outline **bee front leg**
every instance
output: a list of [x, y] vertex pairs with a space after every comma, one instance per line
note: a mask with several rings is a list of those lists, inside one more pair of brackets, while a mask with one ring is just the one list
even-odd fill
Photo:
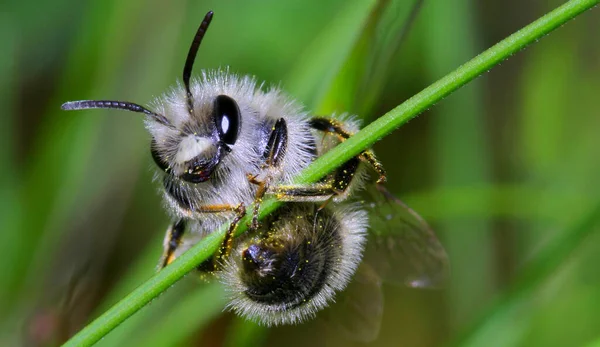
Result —
[[287, 124], [284, 118], [280, 118], [274, 125], [267, 144], [263, 153], [263, 159], [265, 160], [264, 167], [267, 171], [266, 177], [259, 181], [256, 176], [249, 175], [248, 179], [252, 183], [259, 186], [255, 195], [252, 221], [251, 228], [256, 230], [259, 227], [258, 218], [260, 206], [271, 182], [280, 165], [287, 146], [288, 136]]

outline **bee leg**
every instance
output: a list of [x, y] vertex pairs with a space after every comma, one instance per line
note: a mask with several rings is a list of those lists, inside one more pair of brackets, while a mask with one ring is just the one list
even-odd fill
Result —
[[259, 225], [258, 218], [260, 206], [266, 193], [268, 185], [270, 182], [270, 176], [266, 180], [258, 182], [258, 188], [254, 199], [252, 215], [252, 221], [250, 227], [253, 229], [258, 229]]
[[194, 212], [205, 213], [212, 213], [233, 212], [237, 212], [240, 207], [228, 204], [222, 204], [218, 205], [205, 205], [194, 208]]
[[[171, 262], [175, 260], [175, 253], [177, 249], [181, 244], [181, 241], [185, 232], [186, 224], [185, 219], [181, 219], [168, 227], [163, 244], [163, 253], [158, 268], [159, 270], [170, 264]], [[245, 213], [245, 207], [241, 204], [236, 206], [225, 204], [221, 205], [208, 205], [200, 206], [195, 209], [195, 212], [206, 213], [219, 213], [232, 211], [236, 212], [236, 219], [239, 219], [240, 210], [243, 210], [242, 217]]]
[[170, 226], [167, 230], [163, 244], [163, 248], [164, 250], [163, 255], [159, 264], [159, 270], [165, 267], [169, 264], [175, 259], [174, 254], [176, 250], [181, 244], [181, 240], [185, 231], [186, 224], [184, 219], [180, 219], [180, 220]]
[[248, 175], [248, 180], [253, 184], [257, 185], [258, 187], [253, 203], [252, 220], [249, 226], [252, 229], [258, 229], [259, 225], [258, 218], [260, 206], [266, 193], [268, 187], [272, 177], [269, 176], [264, 180], [261, 181], [256, 179], [256, 177]]
[[257, 176], [249, 176], [248, 178], [251, 183], [259, 185], [255, 196], [251, 228], [256, 230], [259, 226], [258, 217], [260, 206], [275, 173], [280, 164], [287, 146], [288, 134], [286, 122], [284, 118], [280, 118], [274, 125], [267, 144], [263, 153], [264, 166], [267, 170], [267, 175], [265, 179], [261, 181], [257, 180]]
[[235, 235], [235, 231], [240, 221], [246, 214], [246, 209], [244, 204], [240, 203], [235, 209], [236, 215], [234, 219], [230, 224], [223, 240], [220, 247], [218, 252], [216, 253], [210, 258], [201, 263], [196, 269], [202, 272], [208, 272], [208, 273], [216, 271], [220, 268], [221, 260], [226, 259], [230, 254], [233, 246], [233, 242]]
[[[343, 123], [334, 119], [323, 117], [313, 117], [310, 121], [310, 126], [317, 130], [336, 135], [342, 142], [352, 136], [352, 134], [344, 128]], [[386, 173], [382, 164], [377, 159], [371, 150], [365, 150], [359, 155], [360, 159], [368, 164], [374, 171], [378, 173], [379, 177], [376, 184], [383, 184], [386, 180]]]
[[279, 185], [270, 190], [269, 193], [273, 194], [280, 200], [290, 202], [301, 201], [324, 202], [323, 207], [331, 200], [337, 197], [343, 197], [349, 193], [348, 189], [358, 169], [360, 162], [359, 156], [351, 158], [340, 167], [334, 171], [332, 177], [323, 182], [311, 184], [285, 185]]
[[219, 250], [219, 258], [223, 259], [228, 257], [231, 253], [233, 240], [235, 236], [235, 231], [240, 221], [246, 214], [246, 209], [244, 204], [240, 203], [236, 208], [235, 213], [236, 211], [236, 216], [232, 222], [231, 222], [229, 227], [226, 233], [223, 241]]

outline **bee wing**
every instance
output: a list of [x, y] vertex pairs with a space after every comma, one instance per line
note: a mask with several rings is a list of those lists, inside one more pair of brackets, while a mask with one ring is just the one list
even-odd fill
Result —
[[425, 221], [414, 211], [387, 190], [380, 185], [366, 190], [366, 200], [362, 202], [369, 213], [370, 232], [365, 254], [365, 261], [370, 264], [385, 282], [417, 288], [436, 288], [442, 286], [449, 277], [450, 270], [448, 258], [446, 252], [434, 233]]
[[357, 271], [352, 280], [344, 291], [336, 294], [336, 303], [323, 312], [325, 321], [329, 327], [340, 333], [345, 337], [353, 341], [366, 342], [370, 342], [376, 339], [379, 333], [382, 318], [383, 308], [383, 296], [381, 288], [381, 280], [379, 277], [369, 265], [363, 263], [358, 267]]

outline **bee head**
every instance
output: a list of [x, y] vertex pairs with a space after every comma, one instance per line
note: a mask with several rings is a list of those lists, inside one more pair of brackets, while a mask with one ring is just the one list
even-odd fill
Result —
[[[109, 108], [126, 110], [145, 114], [148, 128], [152, 136], [151, 151], [155, 163], [164, 171], [190, 183], [199, 183], [209, 180], [225, 155], [230, 152], [238, 137], [241, 123], [239, 106], [234, 99], [226, 95], [218, 95], [209, 101], [202, 100], [201, 105], [195, 104], [194, 96], [190, 88], [190, 77], [197, 52], [204, 36], [213, 17], [213, 12], [209, 10], [198, 29], [190, 47], [183, 70], [183, 80], [185, 91], [183, 106], [177, 110], [153, 112], [135, 103], [121, 101], [103, 100], [89, 100], [69, 102], [62, 105], [62, 110], [77, 110], [95, 108], [105, 109]], [[201, 110], [195, 110], [195, 106], [201, 106]], [[177, 101], [174, 106], [178, 107], [181, 103]]]
[[241, 126], [240, 110], [235, 100], [227, 95], [218, 95], [214, 99], [205, 117], [190, 117], [191, 123], [187, 123], [176, 128], [172, 126], [157, 125], [150, 127], [153, 135], [151, 146], [152, 157], [159, 168], [166, 172], [174, 175], [185, 181], [192, 183], [199, 183], [209, 180], [215, 170], [226, 155], [231, 152], [231, 148], [237, 141]]

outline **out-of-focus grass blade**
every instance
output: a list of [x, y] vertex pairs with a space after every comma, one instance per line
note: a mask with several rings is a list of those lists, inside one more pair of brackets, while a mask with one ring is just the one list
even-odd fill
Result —
[[[31, 243], [36, 237], [29, 237], [37, 234], [39, 229], [26, 228], [23, 219], [23, 211], [27, 211], [28, 220], [37, 219], [38, 215], [28, 207], [23, 179], [28, 171], [20, 165], [27, 164], [27, 157], [15, 160], [16, 153], [27, 154], [20, 148], [16, 148], [19, 125], [25, 124], [23, 120], [17, 120], [12, 116], [17, 113], [18, 97], [21, 90], [35, 73], [51, 63], [53, 55], [50, 51], [55, 52], [61, 48], [48, 46], [48, 37], [56, 37], [67, 14], [63, 10], [68, 0], [58, 0], [54, 2], [31, 3], [27, 2], [12, 2], [5, 5], [0, 13], [1, 30], [0, 34], [3, 44], [1, 61], [2, 91], [2, 117], [5, 121], [2, 126], [2, 148], [0, 152], [9, 156], [2, 158], [3, 175], [9, 185], [0, 187], [4, 206], [0, 210], [7, 215], [0, 215], [2, 230], [0, 250], [4, 260], [0, 266], [2, 288], [0, 292], [0, 311], [8, 313], [8, 306], [16, 303], [14, 299], [23, 295], [19, 287], [21, 282], [25, 277], [26, 261], [32, 257]], [[34, 99], [25, 102], [36, 102], [35, 95], [28, 94]], [[42, 190], [34, 197], [39, 198], [43, 196]], [[22, 140], [28, 142], [35, 140], [29, 138]], [[32, 53], [23, 57], [24, 52]]]
[[600, 336], [599, 338], [595, 340], [587, 345], [585, 346], [588, 347], [600, 347]]
[[[60, 104], [69, 99], [87, 96], [83, 92], [79, 95], [68, 95], [70, 90], [87, 90], [88, 80], [98, 80], [97, 84], [107, 88], [108, 81], [104, 75], [92, 72], [102, 62], [109, 64], [106, 69], [115, 68], [114, 61], [111, 57], [114, 51], [107, 47], [124, 47], [129, 36], [124, 33], [119, 40], [107, 42], [106, 32], [99, 23], [108, 19], [104, 14], [116, 7], [114, 2], [94, 2], [83, 14], [88, 24], [79, 34], [79, 41], [66, 61], [68, 67], [65, 79], [57, 98], [50, 103], [56, 106], [49, 110], [41, 127], [42, 131], [33, 147], [32, 161], [28, 163], [25, 191], [26, 204], [30, 213], [36, 217], [25, 220], [25, 237], [30, 248], [30, 254], [24, 254], [19, 262], [22, 271], [29, 266], [32, 260], [31, 253], [36, 254], [37, 265], [46, 264], [54, 255], [63, 233], [75, 209], [80, 216], [86, 213], [83, 209], [93, 198], [95, 193], [109, 175], [110, 166], [97, 167], [94, 149], [100, 147], [100, 129], [108, 120], [97, 115], [66, 113], [60, 110]], [[94, 179], [89, 179], [88, 173], [91, 168], [95, 169]], [[107, 49], [98, 51], [100, 46]], [[36, 275], [40, 274], [38, 267]], [[120, 153], [125, 155], [127, 150]]]
[[415, 0], [411, 1], [392, 1], [381, 20], [376, 37], [377, 42], [373, 56], [370, 65], [370, 70], [367, 76], [367, 81], [362, 83], [362, 89], [357, 97], [360, 101], [360, 108], [357, 109], [357, 114], [373, 116], [372, 112], [376, 102], [379, 98], [391, 68], [395, 63], [398, 51], [408, 36], [425, 0]]
[[233, 321], [229, 328], [229, 332], [226, 336], [224, 347], [239, 347], [262, 346], [267, 337], [268, 329], [267, 327], [259, 325], [253, 322], [244, 319], [240, 317], [236, 317]]
[[329, 24], [326, 29], [321, 32], [298, 59], [298, 63], [286, 78], [285, 88], [293, 96], [308, 105], [309, 109], [314, 109], [320, 100], [330, 89], [333, 80], [349, 56], [363, 29], [366, 24], [370, 14], [377, 5], [378, 0], [352, 0], [346, 2]]
[[[523, 184], [519, 185], [501, 184], [486, 184], [476, 186], [470, 185], [447, 187], [440, 187], [433, 190], [403, 195], [403, 199], [412, 207], [420, 212], [425, 219], [433, 223], [449, 221], [469, 220], [484, 215], [490, 218], [518, 221], [541, 222], [551, 225], [570, 223], [571, 216], [575, 215], [589, 206], [592, 201], [590, 196], [582, 192], [563, 191], [559, 189], [555, 190]], [[492, 207], [482, 205], [480, 201], [488, 199]], [[552, 204], [546, 203], [548, 201], [552, 201]]]
[[[520, 170], [524, 171], [528, 180], [531, 184], [556, 188], [560, 187], [565, 188], [565, 179], [561, 174], [558, 165], [563, 165], [568, 159], [564, 158], [564, 154], [568, 152], [564, 146], [565, 123], [569, 117], [564, 113], [569, 111], [571, 107], [566, 100], [570, 92], [570, 88], [564, 88], [572, 82], [571, 75], [574, 71], [571, 51], [575, 45], [565, 41], [561, 32], [553, 34], [553, 43], [543, 42], [526, 53], [530, 56], [525, 65], [520, 80], [521, 97], [520, 104], [515, 108], [519, 113], [518, 122], [518, 155], [522, 158]], [[542, 244], [560, 232], [562, 228], [548, 228], [548, 224], [539, 222], [529, 224], [526, 232], [518, 233], [515, 237], [516, 244], [524, 248], [533, 248], [537, 245]], [[531, 255], [516, 251], [515, 257], [521, 257], [514, 262], [521, 262]], [[540, 201], [539, 209], [543, 210], [547, 208], [547, 204], [556, 203], [552, 200]]]
[[[600, 201], [584, 215], [576, 224], [564, 231], [539, 253], [526, 269], [522, 272], [514, 286], [501, 297], [485, 316], [463, 335], [464, 336], [453, 345], [460, 346], [479, 346], [483, 345], [504, 346], [513, 346], [522, 338], [523, 328], [527, 326], [534, 311], [528, 309], [531, 304], [531, 297], [540, 287], [567, 259], [581, 244], [585, 238], [599, 228], [600, 222]], [[499, 339], [498, 335], [505, 335], [507, 339]]]
[[13, 269], [20, 256], [19, 252], [23, 252], [25, 246], [22, 242], [21, 229], [20, 225], [22, 210], [20, 195], [20, 185], [17, 179], [18, 171], [16, 157], [16, 135], [13, 130], [16, 124], [15, 113], [15, 86], [17, 82], [16, 70], [17, 58], [17, 32], [16, 21], [5, 12], [0, 12], [0, 40], [3, 46], [3, 52], [0, 56], [0, 76], [4, 76], [0, 80], [0, 104], [2, 125], [0, 129], [0, 251], [3, 259], [0, 263], [0, 312], [7, 312], [8, 303], [13, 295], [15, 276], [20, 275]]
[[533, 50], [522, 75], [521, 86], [522, 91], [521, 124], [516, 128], [521, 129], [519, 148], [530, 175], [540, 176], [554, 173], [557, 165], [563, 165], [563, 160], [556, 160], [569, 151], [565, 147], [566, 129], [572, 115], [571, 109], [572, 93], [576, 93], [580, 88], [574, 83], [576, 80], [575, 43], [560, 32], [553, 36], [553, 43], [544, 42]]
[[[532, 50], [519, 80], [522, 100], [519, 105], [520, 134], [519, 147], [526, 178], [533, 184], [543, 189], [583, 196], [592, 199], [600, 194], [598, 179], [600, 175], [600, 162], [589, 159], [596, 157], [598, 152], [597, 133], [600, 123], [596, 109], [600, 75], [597, 64], [587, 64], [586, 55], [581, 53], [581, 46], [594, 51], [586, 35], [592, 22], [597, 24], [597, 18], [582, 17], [575, 25], [554, 34], [552, 44], [544, 42]], [[534, 294], [537, 306], [520, 317], [529, 323], [520, 345], [579, 345], [588, 341], [598, 330], [598, 277], [588, 265], [600, 262], [597, 245], [598, 234], [586, 239], [585, 246], [577, 249], [577, 261], [565, 264], [559, 273], [549, 275], [541, 289]], [[549, 210], [548, 206], [562, 207], [553, 209], [562, 217], [554, 223], [539, 223], [516, 235], [517, 244], [530, 251], [520, 256], [525, 259], [553, 240], [561, 237], [570, 230], [563, 227], [578, 217], [581, 210], [586, 210], [590, 204], [575, 209], [571, 202], [557, 197], [558, 201], [552, 199], [540, 201], [538, 209]], [[585, 251], [591, 246], [591, 256], [587, 257]]]
[[399, 47], [420, 7], [422, 0], [414, 0], [410, 1], [379, 1], [370, 13], [360, 35], [355, 42], [350, 53], [335, 76], [327, 93], [317, 100], [317, 106], [315, 110], [317, 114], [325, 114], [349, 112], [365, 117], [371, 112], [374, 104], [382, 89], [393, 58]]
[[[433, 136], [436, 165], [433, 170], [440, 188], [459, 186], [480, 186], [489, 181], [491, 168], [489, 145], [484, 137], [486, 126], [482, 103], [481, 80], [475, 80], [439, 104], [432, 112], [437, 115], [433, 120]], [[438, 230], [443, 232], [443, 243], [449, 255], [452, 268], [452, 276], [448, 291], [452, 325], [458, 325], [469, 320], [481, 304], [486, 301], [494, 285], [493, 241], [485, 211], [491, 208], [489, 197], [482, 196], [478, 203], [482, 208], [482, 214], [477, 218], [448, 221], [438, 226]], [[425, 36], [422, 41], [425, 49], [423, 63], [429, 72], [431, 80], [435, 80], [480, 50], [476, 47], [478, 29], [474, 25], [473, 2], [465, 0], [455, 1], [434, 0], [426, 1], [418, 19], [419, 28], [424, 30]]]
[[556, 274], [549, 277], [547, 282], [535, 293], [532, 310], [528, 312], [531, 316], [527, 331], [519, 345], [524, 346], [580, 346], [585, 345], [598, 336], [600, 317], [599, 305], [600, 301], [599, 281], [600, 277], [588, 264], [597, 264], [599, 259], [597, 246], [600, 239], [600, 233], [595, 232], [587, 238], [582, 246], [578, 248], [573, 257], [558, 269]]
[[[519, 114], [519, 140], [518, 151], [526, 178], [532, 184], [549, 189], [576, 192], [582, 194], [599, 193], [597, 179], [600, 169], [600, 162], [589, 159], [597, 156], [596, 130], [600, 123], [592, 105], [597, 104], [598, 86], [597, 82], [599, 74], [587, 71], [577, 47], [588, 44], [584, 34], [587, 29], [583, 24], [588, 19], [584, 17], [583, 21], [569, 30], [581, 29], [577, 35], [566, 30], [556, 32], [553, 36], [553, 43], [542, 42], [528, 53], [531, 57], [523, 70], [520, 81], [521, 101], [517, 110]], [[549, 228], [546, 224], [529, 226], [527, 233], [520, 233], [516, 235], [517, 244], [533, 249], [529, 245], [539, 245], [555, 236], [565, 224], [559, 224], [557, 228]], [[569, 216], [570, 206], [566, 201], [545, 200], [540, 202], [539, 209], [546, 210], [548, 205], [563, 206], [563, 210], [556, 209], [557, 213]], [[585, 83], [591, 78], [596, 80], [596, 83]]]

